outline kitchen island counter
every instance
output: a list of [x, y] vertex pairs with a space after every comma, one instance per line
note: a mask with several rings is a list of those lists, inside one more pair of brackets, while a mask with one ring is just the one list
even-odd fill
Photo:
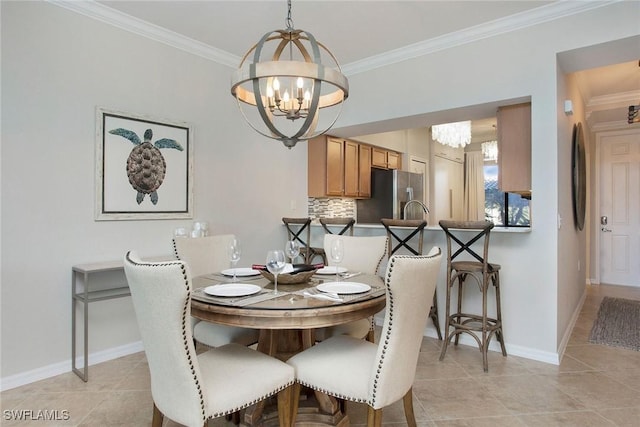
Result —
[[[384, 233], [384, 226], [380, 223], [356, 223], [354, 226], [354, 235], [374, 235], [365, 231], [370, 230], [380, 230]], [[531, 227], [494, 227], [491, 232], [494, 233], [531, 233]], [[430, 225], [428, 224], [424, 231], [443, 231], [438, 225]], [[311, 223], [313, 228], [319, 228], [322, 235], [324, 231], [318, 221], [315, 221]], [[390, 228], [396, 228], [401, 229], [406, 227], [392, 227]], [[358, 229], [362, 229], [362, 233], [358, 233]], [[311, 232], [315, 235], [316, 230]]]

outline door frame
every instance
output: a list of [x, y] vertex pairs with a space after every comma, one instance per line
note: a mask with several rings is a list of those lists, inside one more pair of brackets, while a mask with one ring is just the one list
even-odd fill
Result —
[[595, 152], [594, 175], [594, 187], [593, 209], [590, 211], [594, 212], [591, 229], [594, 235], [594, 242], [593, 251], [590, 257], [593, 262], [593, 267], [594, 279], [590, 280], [590, 284], [601, 284], [600, 263], [600, 249], [601, 244], [600, 221], [601, 214], [600, 207], [600, 186], [601, 172], [600, 168], [601, 152], [601, 138], [607, 136], [613, 136], [629, 134], [636, 134], [640, 138], [640, 126], [626, 129], [598, 132], [596, 133]]

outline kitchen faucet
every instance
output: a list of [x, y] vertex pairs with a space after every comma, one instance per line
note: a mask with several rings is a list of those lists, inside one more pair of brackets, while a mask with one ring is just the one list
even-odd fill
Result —
[[415, 203], [419, 204], [422, 208], [424, 212], [428, 214], [429, 210], [425, 204], [421, 201], [416, 199], [412, 199], [407, 202], [404, 206], [403, 213], [403, 218], [407, 220], [407, 208], [408, 208], [410, 204]]

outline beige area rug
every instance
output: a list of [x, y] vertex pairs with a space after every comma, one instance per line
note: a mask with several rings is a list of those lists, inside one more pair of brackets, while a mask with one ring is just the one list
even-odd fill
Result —
[[605, 297], [600, 306], [598, 313], [591, 330], [589, 341], [592, 343], [624, 348], [633, 350], [640, 351], [640, 301], [617, 298]]

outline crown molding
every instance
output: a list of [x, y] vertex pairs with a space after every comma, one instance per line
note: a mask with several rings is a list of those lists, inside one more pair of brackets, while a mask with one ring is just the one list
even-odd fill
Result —
[[[443, 50], [536, 25], [612, 4], [623, 0], [609, 0], [607, 1], [560, 1], [478, 25], [413, 44], [356, 61], [342, 66], [342, 72], [347, 75], [353, 75]], [[50, 3], [122, 29], [148, 38], [235, 69], [242, 59], [228, 52], [203, 43], [167, 29], [123, 13], [93, 1], [53, 0], [45, 0]]]
[[612, 108], [614, 106], [623, 107], [640, 102], [640, 90], [633, 90], [635, 91], [630, 91], [598, 96], [590, 98], [586, 106], [591, 111], [595, 111]]
[[599, 132], [617, 130], [622, 130], [630, 128], [636, 128], [640, 129], [640, 124], [636, 123], [630, 124], [625, 120], [621, 120], [609, 121], [605, 122], [591, 123], [587, 118], [587, 123], [589, 126], [589, 130], [594, 133]]
[[353, 75], [436, 52], [525, 28], [605, 6], [622, 0], [613, 0], [609, 1], [564, 1], [556, 2], [527, 11], [519, 13], [430, 39], [376, 55], [341, 66], [343, 73], [347, 75]]
[[224, 65], [236, 68], [242, 58], [167, 29], [123, 13], [93, 1], [55, 0], [45, 0], [50, 3], [67, 9], [127, 31], [159, 42], [184, 51]]

